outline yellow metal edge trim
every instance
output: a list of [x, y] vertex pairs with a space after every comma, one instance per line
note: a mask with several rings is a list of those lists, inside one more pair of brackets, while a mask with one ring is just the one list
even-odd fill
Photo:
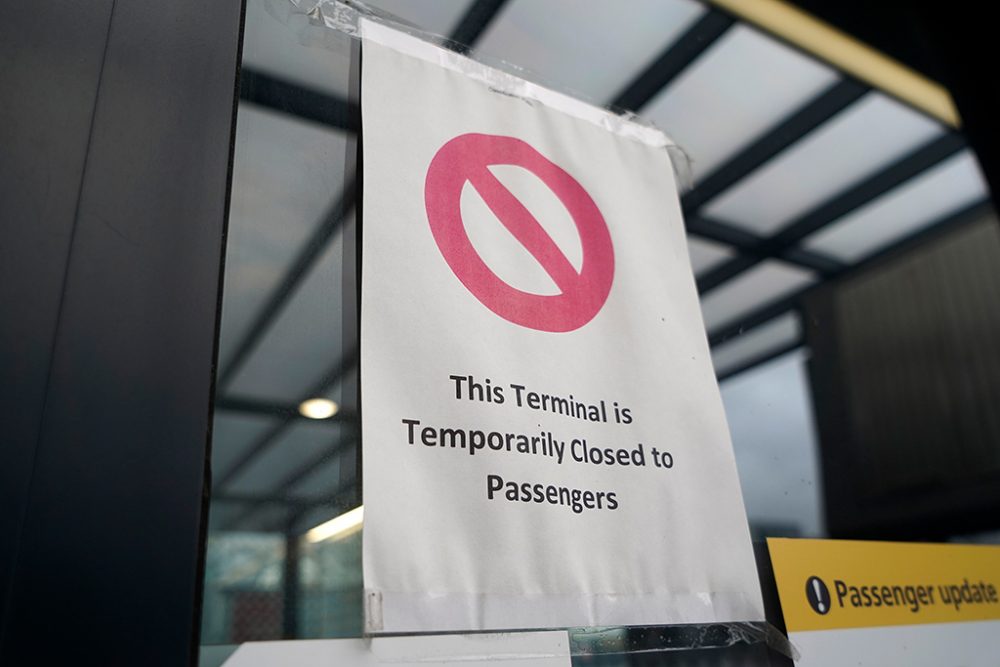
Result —
[[777, 36], [867, 83], [904, 101], [952, 127], [959, 128], [962, 123], [951, 96], [945, 87], [847, 34], [781, 0], [706, 0], [711, 4], [717, 6], [751, 24]]

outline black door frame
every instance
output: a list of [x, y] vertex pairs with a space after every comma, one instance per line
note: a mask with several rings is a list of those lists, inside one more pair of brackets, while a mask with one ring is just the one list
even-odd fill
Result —
[[196, 665], [200, 619], [213, 387], [244, 1], [60, 0], [46, 3], [2, 3], [0, 11], [0, 384], [0, 664]]

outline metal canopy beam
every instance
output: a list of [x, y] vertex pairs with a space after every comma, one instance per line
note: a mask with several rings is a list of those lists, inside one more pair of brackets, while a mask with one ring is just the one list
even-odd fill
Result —
[[[278, 316], [284, 306], [320, 257], [356, 203], [357, 188], [355, 178], [345, 178], [344, 187], [340, 196], [330, 208], [263, 306], [219, 374], [218, 385], [220, 391], [227, 387]], [[357, 132], [360, 127], [360, 108], [345, 99], [317, 91], [250, 69], [244, 69], [241, 74], [240, 99], [259, 105], [343, 130]], [[472, 46], [504, 5], [505, 0], [477, 0], [469, 9], [451, 36], [457, 51], [465, 51], [460, 46]]]
[[224, 390], [231, 382], [280, 313], [287, 302], [312, 269], [338, 231], [343, 227], [345, 219], [354, 206], [356, 191], [353, 178], [347, 182], [341, 195], [328, 210], [309, 239], [292, 262], [289, 268], [256, 316], [246, 333], [229, 356], [227, 364], [220, 373], [217, 384], [220, 391]]
[[845, 79], [834, 84], [810, 102], [806, 104], [701, 180], [697, 187], [682, 197], [682, 208], [686, 214], [692, 214], [710, 200], [745, 177], [768, 161], [861, 98], [869, 89], [853, 80]]
[[[756, 256], [764, 241], [761, 237], [733, 226], [709, 219], [697, 214], [685, 215], [685, 225], [689, 234], [734, 247], [744, 255]], [[824, 274], [833, 274], [845, 268], [842, 263], [821, 253], [799, 248], [791, 248], [783, 255], [783, 259], [793, 264]]]
[[964, 140], [958, 133], [950, 133], [929, 142], [863, 182], [847, 190], [789, 225], [774, 237], [774, 244], [783, 250], [823, 227], [880, 196], [958, 153], [967, 146]]
[[286, 417], [305, 420], [315, 423], [327, 423], [343, 421], [349, 421], [355, 418], [355, 414], [341, 410], [329, 418], [316, 420], [318, 419], [303, 416], [299, 413], [298, 404], [292, 404], [276, 403], [243, 396], [218, 396], [215, 401], [215, 409], [219, 411], [234, 412], [274, 417]]
[[266, 532], [281, 532], [290, 531], [302, 535], [314, 526], [305, 529], [300, 523], [302, 519], [310, 509], [322, 507], [336, 508], [343, 511], [357, 506], [357, 487], [355, 483], [351, 483], [327, 498], [324, 502], [318, 503], [311, 508], [300, 508], [292, 510], [286, 516], [260, 528]]
[[[351, 115], [357, 113], [356, 108], [345, 100], [312, 91], [297, 84], [245, 69], [241, 92], [241, 100], [347, 131], [354, 131], [356, 123]], [[730, 225], [716, 221], [710, 221], [688, 209], [686, 216], [688, 233], [699, 237], [733, 246], [745, 253], [753, 253], [762, 238]], [[721, 169], [722, 177], [730, 177], [744, 169], [754, 160], [763, 160], [764, 146], [775, 146], [778, 141], [793, 141], [799, 137], [792, 135], [803, 126], [800, 122], [784, 124], [748, 150], [755, 158], [740, 157]], [[812, 270], [828, 272], [839, 268], [833, 260], [805, 251], [790, 252], [786, 260]], [[270, 324], [262, 313], [261, 323], [263, 327], [251, 327], [249, 336], [236, 347], [243, 355], [256, 344], [256, 340]], [[705, 202], [708, 198], [714, 176], [710, 176], [698, 189], [686, 195], [683, 201], [688, 203], [690, 196]], [[798, 113], [816, 119], [821, 114], [818, 108]], [[830, 98], [838, 95], [822, 95], [826, 101], [821, 106], [832, 114]], [[231, 379], [231, 370], [227, 367], [220, 378], [227, 382]], [[850, 86], [840, 88], [839, 84], [833, 87], [841, 92]]]
[[[252, 516], [265, 506], [273, 503], [270, 499], [288, 496], [291, 488], [305, 478], [319, 466], [342, 454], [350, 446], [357, 443], [356, 436], [345, 437], [341, 436], [336, 438], [326, 447], [316, 455], [283, 477], [280, 481], [264, 492], [260, 498], [252, 499], [245, 503], [244, 509], [227, 523], [226, 529], [236, 529], [241, 526]], [[337, 488], [332, 492], [335, 496], [340, 494], [344, 489]], [[310, 509], [305, 506], [296, 506], [297, 510]], [[321, 501], [312, 506], [323, 504], [328, 501]]]
[[506, 0], [476, 0], [467, 11], [451, 34], [450, 39], [452, 43], [447, 45], [458, 53], [467, 53], [478, 40], [506, 4]]
[[[357, 202], [356, 180], [352, 177], [345, 180], [342, 194], [332, 205], [265, 303], [219, 375], [217, 390], [221, 395], [280, 314], [283, 308], [322, 254]], [[344, 99], [322, 93], [252, 70], [244, 70], [240, 88], [240, 99], [354, 133], [360, 129], [360, 108]], [[504, 6], [506, 0], [477, 0], [469, 9], [451, 35], [452, 47], [462, 53], [475, 43]], [[299, 418], [279, 405], [277, 411], [282, 419], [256, 440], [239, 459], [220, 475], [216, 490], [221, 492], [256, 458], [265, 451]], [[356, 349], [344, 357], [319, 384], [304, 396], [302, 400], [321, 394], [342, 377], [356, 363], [357, 353]], [[218, 407], [236, 409], [252, 408], [274, 414], [274, 406], [251, 405], [239, 399], [220, 398]]]
[[[987, 198], [960, 209], [943, 217], [939, 220], [853, 265], [846, 266], [839, 272], [829, 277], [842, 277], [867, 268], [893, 254], [905, 251], [953, 228], [973, 221], [992, 211], [992, 201]], [[810, 285], [790, 295], [773, 301], [746, 315], [735, 318], [709, 333], [709, 344], [714, 347], [763, 324], [797, 307], [803, 295], [813, 289], [816, 285]]]
[[[282, 433], [290, 427], [297, 419], [295, 415], [289, 415], [277, 422], [263, 434], [235, 461], [223, 472], [219, 474], [218, 481], [214, 485], [213, 493], [224, 493], [228, 485], [258, 456], [272, 445]], [[352, 350], [339, 360], [317, 383], [301, 396], [298, 402], [320, 395], [330, 390], [347, 372], [353, 368], [357, 360], [357, 350]]]
[[289, 82], [255, 70], [251, 68], [243, 68], [241, 72], [240, 85], [240, 99], [267, 108], [346, 131], [353, 132], [358, 131], [359, 108], [342, 97], [320, 92], [299, 84]]
[[805, 343], [801, 334], [793, 340], [754, 356], [743, 362], [717, 375], [717, 381], [721, 383], [725, 380], [740, 374], [753, 368], [773, 360], [800, 348]]
[[304, 496], [283, 495], [277, 496], [268, 496], [250, 493], [226, 493], [228, 494], [215, 495], [211, 498], [213, 503], [227, 503], [235, 505], [241, 505], [257, 503], [286, 505], [295, 508], [310, 508], [328, 501], [329, 497], [323, 496], [310, 497]]
[[638, 110], [668, 85], [689, 65], [706, 50], [734, 24], [733, 19], [725, 13], [710, 9], [680, 37], [666, 48], [660, 56], [618, 94], [611, 103], [612, 107], [623, 109]]
[[[826, 278], [841, 275], [852, 268], [828, 256], [799, 247], [800, 240], [962, 149], [965, 143], [954, 133], [935, 140], [866, 181], [828, 200], [772, 237], [764, 238], [699, 214], [703, 206], [857, 101], [871, 89], [851, 78], [836, 82], [703, 179], [696, 188], [681, 198], [689, 234], [734, 247], [740, 254], [698, 278], [699, 292], [705, 293], [767, 259], [774, 258], [811, 270]], [[661, 91], [732, 26], [735, 20], [721, 11], [709, 10], [613, 100], [614, 107], [639, 109]], [[325, 95], [254, 71], [244, 72], [241, 99], [348, 131], [356, 129], [357, 110], [345, 100]], [[307, 256], [311, 247], [314, 262], [326, 243], [320, 238], [313, 238], [299, 256], [305, 263], [296, 262], [266, 305], [220, 377], [220, 387], [232, 379], [240, 364], [247, 359], [311, 265]], [[453, 49], [466, 53], [505, 6], [504, 0], [478, 0], [468, 10], [451, 36]], [[709, 334], [713, 346], [736, 334], [764, 323], [796, 306], [800, 292], [767, 305]], [[219, 409], [262, 409], [294, 420], [286, 406], [250, 406], [235, 398], [222, 398]], [[783, 347], [719, 377], [729, 377], [788, 350]], [[261, 450], [282, 431], [286, 424], [254, 445]], [[338, 204], [346, 215], [354, 201]], [[355, 185], [350, 181], [344, 191], [353, 194]]]
[[780, 258], [804, 238], [959, 152], [965, 147], [964, 140], [957, 133], [948, 133], [927, 143], [874, 175], [862, 183], [852, 186], [806, 213], [773, 236], [762, 241], [754, 250], [752, 255], [746, 255], [735, 258], [708, 273], [699, 280], [699, 287], [702, 295], [767, 258]]

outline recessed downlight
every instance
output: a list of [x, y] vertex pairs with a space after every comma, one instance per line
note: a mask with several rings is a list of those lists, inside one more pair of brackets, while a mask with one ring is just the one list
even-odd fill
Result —
[[329, 418], [333, 416], [338, 412], [339, 408], [338, 404], [331, 400], [323, 398], [313, 398], [302, 402], [298, 408], [299, 412], [303, 417], [320, 420]]

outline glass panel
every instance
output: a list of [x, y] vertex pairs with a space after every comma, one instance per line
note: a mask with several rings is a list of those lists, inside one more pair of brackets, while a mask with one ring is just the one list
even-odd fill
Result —
[[217, 479], [221, 471], [228, 470], [245, 451], [249, 444], [257, 440], [265, 431], [273, 426], [276, 420], [272, 417], [250, 413], [226, 412], [216, 410], [213, 427], [212, 441], [213, 445], [212, 450], [213, 474]]
[[[246, 4], [246, 13], [244, 35], [243, 68], [258, 71], [284, 80], [301, 84], [313, 90], [329, 94], [344, 95], [349, 82], [350, 54], [350, 43], [345, 40], [329, 40], [325, 46], [314, 45], [306, 48], [300, 40], [300, 32], [290, 25], [285, 25], [267, 9], [266, 3], [259, 0], [249, 0]], [[303, 22], [295, 24], [299, 30], [305, 26]], [[331, 50], [338, 50], [340, 57], [335, 57]]]
[[223, 309], [220, 363], [225, 367], [240, 338], [246, 335], [249, 326], [292, 258], [323, 218], [331, 203], [331, 189], [342, 181], [347, 137], [343, 132], [244, 102], [239, 107], [230, 216], [246, 223], [230, 225], [226, 268], [228, 280]]
[[[337, 540], [313, 543], [306, 540], [302, 547], [302, 625], [299, 635], [304, 638], [361, 637], [363, 632], [363, 599], [361, 531]], [[319, 522], [314, 516], [309, 522]]]
[[[326, 461], [312, 468], [302, 480], [291, 485], [288, 491], [298, 497], [319, 497], [323, 494], [328, 494], [335, 490], [334, 486], [341, 477], [343, 459], [339, 456], [330, 456]], [[343, 443], [343, 435], [338, 433], [334, 438], [327, 437], [326, 442], [327, 447], [331, 447], [338, 443]]]
[[608, 103], [635, 76], [639, 74], [658, 54], [704, 13], [704, 7], [691, 0], [641, 0], [629, 3], [627, 7], [599, 0], [514, 0], [508, 4], [476, 45], [476, 51], [520, 66], [562, 89], [597, 103]]
[[239, 648], [238, 645], [203, 645], [200, 649], [198, 663], [199, 667], [221, 667], [232, 655]]
[[[251, 357], [242, 366], [229, 387], [229, 393], [240, 396], [249, 396], [286, 403], [296, 402], [339, 361], [342, 347], [342, 268], [339, 260], [343, 253], [342, 234], [337, 234], [329, 243], [327, 250], [321, 255], [316, 265], [286, 304], [276, 321], [270, 326]], [[284, 270], [291, 268], [286, 264]]]
[[202, 641], [206, 644], [230, 644], [262, 638], [279, 639], [282, 635], [282, 563], [284, 556], [284, 543], [279, 535], [231, 532], [220, 535], [210, 535], [206, 561], [206, 580], [202, 626]]
[[815, 276], [812, 272], [774, 260], [769, 260], [750, 269], [702, 296], [701, 307], [707, 331], [711, 332], [721, 325], [729, 324], [735, 320], [770, 302], [787, 295], [813, 282]]
[[346, 369], [342, 377], [338, 377], [335, 383], [331, 385], [328, 391], [321, 393], [323, 397], [334, 400], [339, 400], [346, 392], [350, 392], [353, 388], [357, 386], [358, 379], [357, 370], [357, 361], [353, 360], [349, 368]]
[[[240, 366], [232, 367], [234, 351], [302, 253], [351, 176], [355, 146], [352, 134], [296, 117], [278, 100], [271, 109], [244, 100], [239, 107], [219, 358], [223, 380], [218, 388], [213, 439], [213, 484], [205, 588], [203, 641], [225, 645], [217, 654], [224, 657], [236, 641], [362, 635], [361, 534], [357, 527], [328, 540], [314, 541], [309, 532], [360, 503], [354, 343], [354, 230], [351, 214], [338, 232], [320, 241], [316, 255]], [[810, 335], [801, 348], [726, 379], [721, 386], [753, 535], [824, 535], [809, 379], [817, 383], [816, 362], [836, 367], [848, 358], [830, 359], [805, 348], [836, 328], [812, 310], [815, 293], [868, 278], [853, 272], [800, 296], [792, 311], [726, 340], [711, 351], [717, 373], [731, 372]], [[738, 23], [643, 110], [693, 155], [696, 176], [704, 176], [838, 79], [835, 71]], [[624, 11], [613, 3], [509, 0], [478, 43], [485, 53], [525, 66], [555, 87], [606, 102], [706, 10], [690, 0], [644, 0]], [[936, 122], [873, 92], [709, 204], [710, 215], [767, 234], [943, 131]], [[863, 207], [806, 241], [808, 247], [848, 261], [856, 260], [988, 194], [971, 154], [962, 154]], [[336, 32], [321, 43], [302, 40], [308, 21], [279, 22], [258, 0], [248, 3], [244, 66], [298, 86], [348, 100], [353, 42]], [[709, 291], [702, 299], [703, 316], [710, 333], [815, 284], [821, 276], [776, 259], [763, 262]], [[372, 0], [375, 5], [438, 33], [450, 34], [473, 0]], [[606, 631], [617, 650], [661, 649], [685, 630], [658, 628], [656, 633], [632, 629]], [[737, 254], [733, 247], [692, 237], [687, 243], [694, 271], [702, 274]], [[308, 421], [297, 412], [307, 389], [338, 404], [340, 412], [328, 421]], [[969, 308], [975, 336], [987, 340], [989, 308]], [[600, 661], [578, 655], [575, 664], [633, 664], [632, 656], [598, 656]], [[988, 290], [991, 286], [984, 249], [971, 275]], [[928, 332], [957, 329], [961, 317], [921, 322]], [[945, 302], [959, 311], [972, 290], [960, 288]], [[694, 663], [709, 653], [670, 656]], [[988, 383], [970, 372], [967, 385]], [[889, 303], [896, 306], [906, 295], [900, 289]], [[872, 377], [885, 371], [872, 359]], [[252, 452], [249, 463], [237, 470], [233, 467]], [[486, 247], [497, 241], [476, 237]]]
[[870, 93], [862, 99], [711, 202], [707, 209], [708, 216], [734, 223], [760, 235], [769, 235], [839, 192], [873, 174], [943, 132], [940, 124], [879, 93]]
[[[340, 424], [302, 421], [284, 432], [280, 437], [276, 438], [266, 450], [262, 452], [227, 486], [232, 493], [260, 494], [267, 497], [291, 495], [292, 484], [285, 483], [299, 469], [320, 457], [333, 446], [341, 442], [342, 437]], [[327, 494], [339, 481], [339, 475], [327, 479]], [[255, 525], [251, 514], [241, 526], [246, 527]]]
[[687, 240], [689, 253], [694, 273], [700, 274], [718, 265], [723, 261], [732, 257], [735, 253], [730, 247], [711, 241], [696, 237], [688, 236]]
[[[346, 262], [345, 237], [353, 232], [353, 211], [340, 220], [330, 216], [351, 178], [356, 147], [351, 133], [293, 115], [297, 103], [316, 90], [346, 102], [353, 40], [333, 31], [317, 42], [303, 38], [312, 27], [301, 17], [292, 17], [286, 25], [270, 14], [262, 1], [248, 2], [243, 64], [283, 81], [287, 97], [270, 101], [277, 109], [243, 101], [239, 104], [225, 276], [212, 468], [214, 473], [205, 588], [203, 642], [224, 644], [298, 636], [330, 636], [355, 632], [360, 622], [360, 586], [351, 592], [324, 583], [302, 549], [302, 536], [313, 526], [358, 504], [355, 420], [356, 374], [351, 374], [353, 331], [344, 320], [345, 299], [354, 300], [353, 273]], [[330, 418], [314, 422], [298, 414], [298, 403], [311, 390], [334, 402], [339, 412]], [[265, 305], [273, 301], [281, 284], [291, 286], [240, 364], [234, 365], [236, 350], [247, 340]], [[360, 577], [360, 565], [349, 559], [344, 566]], [[353, 608], [339, 604], [345, 597], [358, 600]], [[343, 609], [343, 617], [329, 613], [330, 604]]]
[[737, 25], [691, 65], [669, 86], [640, 110], [641, 115], [650, 119], [670, 134], [691, 155], [695, 179], [701, 178], [794, 110], [836, 81], [838, 75], [834, 71], [748, 27]]
[[796, 351], [723, 382], [720, 387], [732, 436], [751, 531], [756, 540], [763, 536], [823, 536], [824, 530], [821, 508], [819, 464], [804, 352]]
[[972, 152], [964, 151], [862, 207], [807, 239], [805, 244], [808, 248], [826, 253], [844, 261], [856, 261], [881, 248], [899, 241], [919, 230], [944, 218], [962, 208], [989, 197], [988, 190]]
[[717, 374], [722, 375], [761, 356], [777, 350], [799, 340], [801, 336], [801, 324], [798, 315], [794, 313], [788, 313], [713, 348], [712, 353], [713, 364]]

